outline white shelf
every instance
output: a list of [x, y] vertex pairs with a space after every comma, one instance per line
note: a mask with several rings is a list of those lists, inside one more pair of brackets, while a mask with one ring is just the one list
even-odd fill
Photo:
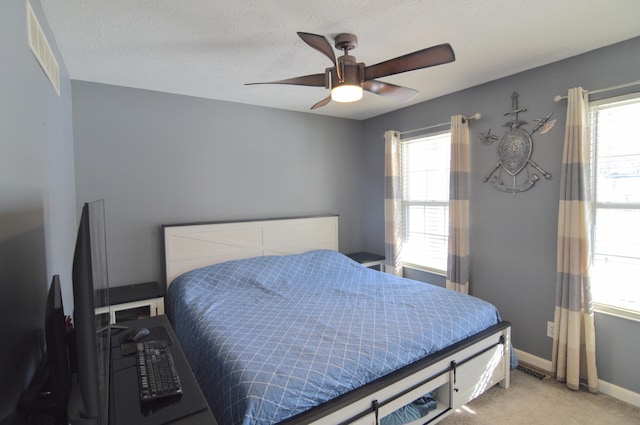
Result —
[[[131, 302], [112, 305], [109, 307], [105, 307], [95, 308], [96, 315], [110, 313], [110, 323], [114, 324], [118, 322], [130, 320], [145, 317], [151, 317], [164, 314], [164, 297]], [[136, 309], [139, 312], [136, 314]]]
[[111, 305], [95, 308], [95, 314], [109, 314], [110, 318], [110, 323], [113, 324], [124, 321], [156, 316], [164, 314], [164, 297], [157, 283], [155, 282], [142, 283], [125, 286], [113, 287], [109, 289], [109, 298]]

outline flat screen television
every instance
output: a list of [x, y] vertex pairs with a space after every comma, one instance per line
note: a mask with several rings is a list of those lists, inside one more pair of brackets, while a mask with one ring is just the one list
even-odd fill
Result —
[[71, 377], [66, 339], [66, 320], [63, 305], [59, 275], [54, 275], [49, 290], [45, 308], [45, 322], [46, 356], [46, 382], [44, 383], [46, 392], [51, 394], [54, 400], [55, 407], [56, 424], [66, 424], [66, 413], [71, 387]]
[[84, 204], [79, 224], [73, 262], [72, 275], [73, 286], [75, 339], [78, 382], [80, 397], [69, 405], [69, 421], [74, 424], [86, 424], [107, 425], [109, 408], [109, 371], [110, 337], [109, 314], [95, 315], [95, 305], [109, 306], [104, 200], [99, 200]]
[[71, 373], [68, 354], [67, 343], [66, 320], [62, 298], [60, 280], [58, 275], [54, 275], [49, 288], [45, 304], [44, 325], [46, 352], [40, 362], [28, 389], [21, 395], [17, 409], [24, 417], [34, 423], [39, 423], [43, 421], [57, 425], [67, 425], [67, 407], [71, 389]]

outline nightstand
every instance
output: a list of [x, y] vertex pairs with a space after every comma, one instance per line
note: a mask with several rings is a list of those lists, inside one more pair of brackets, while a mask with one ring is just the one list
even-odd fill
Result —
[[381, 271], [384, 263], [385, 257], [380, 255], [367, 252], [358, 252], [354, 253], [346, 254], [346, 255], [353, 260], [365, 266], [366, 267]]
[[96, 314], [110, 314], [110, 323], [114, 324], [119, 322], [155, 316], [164, 314], [164, 295], [157, 282], [148, 282], [136, 284], [109, 288], [109, 298], [110, 308], [105, 306], [100, 306], [95, 309]]

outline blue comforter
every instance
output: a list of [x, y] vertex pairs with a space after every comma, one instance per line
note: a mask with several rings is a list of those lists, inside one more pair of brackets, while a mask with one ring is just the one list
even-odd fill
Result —
[[266, 256], [218, 264], [188, 272], [174, 280], [168, 290], [168, 310], [178, 337], [216, 418], [224, 424], [273, 424], [334, 398], [472, 335], [500, 321], [498, 312], [492, 305], [479, 299], [431, 285], [400, 278], [368, 269], [337, 252], [324, 250], [289, 256]]

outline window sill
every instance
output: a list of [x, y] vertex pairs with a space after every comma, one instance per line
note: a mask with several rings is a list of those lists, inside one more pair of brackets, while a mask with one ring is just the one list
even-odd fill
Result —
[[446, 278], [446, 271], [431, 268], [411, 263], [407, 263], [405, 262], [401, 264], [405, 268], [409, 268], [436, 275]]
[[640, 311], [627, 309], [612, 305], [598, 303], [594, 302], [593, 304], [595, 312], [612, 316], [633, 321], [640, 322]]

